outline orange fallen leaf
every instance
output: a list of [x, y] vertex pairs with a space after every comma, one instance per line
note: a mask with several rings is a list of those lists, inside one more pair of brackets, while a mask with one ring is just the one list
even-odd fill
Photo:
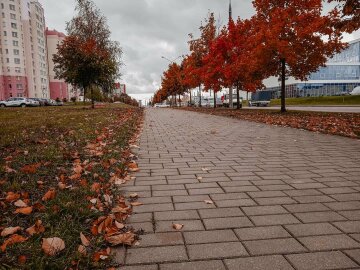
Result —
[[135, 199], [139, 197], [137, 193], [133, 193], [129, 195], [129, 198], [134, 199]]
[[24, 255], [20, 255], [19, 257], [18, 255], [18, 263], [23, 265], [24, 264], [26, 263], [27, 259], [28, 258]]
[[56, 193], [55, 189], [50, 189], [50, 190], [46, 192], [44, 196], [42, 197], [42, 201], [48, 201], [54, 199], [56, 195]]
[[133, 206], [140, 206], [144, 204], [140, 202], [131, 202], [133, 203], [129, 203]]
[[79, 245], [78, 250], [78, 251], [81, 255], [86, 256], [87, 255], [87, 251], [85, 246], [83, 245]]
[[32, 213], [33, 209], [33, 207], [29, 206], [31, 207], [20, 208], [16, 209], [14, 213], [17, 214], [30, 215]]
[[45, 228], [42, 224], [42, 221], [41, 220], [37, 220], [34, 225], [26, 229], [26, 231], [29, 235], [34, 236], [32, 235], [39, 234], [45, 232]]
[[65, 245], [64, 241], [60, 238], [56, 237], [52, 238], [43, 238], [42, 248], [45, 254], [52, 256], [53, 256], [65, 249]]
[[10, 235], [14, 234], [20, 230], [21, 230], [21, 227], [17, 226], [18, 227], [10, 227], [6, 228], [2, 231], [0, 235], [3, 237], [6, 237]]
[[81, 232], [80, 234], [80, 238], [82, 243], [82, 245], [86, 247], [90, 245], [90, 242], [85, 235]]
[[183, 230], [181, 229], [185, 226], [182, 224], [172, 224], [172, 227], [176, 230]]
[[37, 170], [41, 165], [41, 163], [35, 163], [37, 164], [25, 165], [22, 169], [21, 167], [20, 171], [26, 174], [35, 174]]
[[3, 244], [0, 248], [2, 251], [3, 253], [6, 249], [8, 245], [9, 246], [17, 243], [21, 243], [27, 241], [28, 238], [26, 238], [17, 234], [14, 234], [9, 237], [9, 238], [5, 240]]
[[18, 200], [20, 198], [20, 194], [19, 193], [9, 192], [8, 191], [6, 198], [4, 199], [8, 202], [12, 202]]
[[135, 239], [135, 234], [132, 232], [128, 232], [126, 233], [109, 236], [106, 236], [105, 238], [107, 242], [114, 246], [122, 244], [130, 246], [134, 243]]

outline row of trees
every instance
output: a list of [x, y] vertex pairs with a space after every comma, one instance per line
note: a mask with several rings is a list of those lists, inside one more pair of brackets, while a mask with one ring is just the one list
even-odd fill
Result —
[[76, 0], [76, 8], [77, 14], [71, 21], [67, 23], [67, 36], [63, 42], [58, 45], [58, 52], [53, 58], [55, 65], [56, 78], [63, 79], [68, 83], [79, 89], [83, 89], [85, 96], [90, 96], [92, 100], [92, 106], [94, 109], [94, 96], [93, 89], [101, 89], [103, 93], [108, 93], [112, 91], [116, 80], [120, 77], [120, 73], [122, 50], [119, 43], [110, 39], [111, 33], [107, 24], [107, 20], [91, 0]]
[[239, 18], [235, 22], [230, 18], [228, 25], [218, 31], [213, 13], [210, 13], [204, 25], [200, 27], [200, 38], [195, 38], [190, 34], [189, 47], [190, 51], [189, 55], [185, 56], [181, 64], [172, 63], [163, 75], [161, 88], [156, 92], [153, 98], [153, 103], [161, 102], [172, 96], [180, 95], [189, 92], [191, 97], [191, 89], [199, 87], [199, 90], [207, 91], [213, 90], [216, 107], [216, 93], [223, 88], [236, 88], [238, 100], [240, 90], [251, 92], [263, 88], [263, 80], [271, 76], [281, 77], [281, 111], [285, 113], [285, 78], [291, 76], [304, 81], [310, 73], [315, 71], [326, 63], [327, 59], [345, 48], [346, 44], [341, 41], [343, 32], [352, 32], [360, 28], [359, 9], [359, 2], [355, 0], [328, 0], [329, 2], [338, 1], [337, 5], [330, 13], [323, 15], [323, 0], [254, 0], [253, 3], [256, 13], [252, 18], [244, 20]]

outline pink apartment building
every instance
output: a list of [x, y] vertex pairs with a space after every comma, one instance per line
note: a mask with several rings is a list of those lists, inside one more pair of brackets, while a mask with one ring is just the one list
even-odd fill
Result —
[[57, 52], [56, 46], [64, 39], [65, 35], [56, 31], [48, 31], [45, 25], [44, 10], [38, 0], [0, 0], [0, 101], [12, 97], [29, 97], [61, 99], [69, 97], [67, 84], [60, 80], [56, 80], [53, 70], [54, 65], [52, 59], [53, 55]]
[[49, 73], [50, 89], [50, 96], [53, 100], [58, 98], [63, 99], [65, 98], [69, 100], [70, 86], [62, 80], [55, 79], [54, 64], [53, 60], [53, 55], [57, 53], [57, 46], [64, 40], [66, 36], [62, 33], [55, 30], [46, 29], [47, 44], [48, 56]]
[[36, 0], [1, 0], [0, 7], [0, 61], [1, 65], [0, 72], [0, 99], [5, 99], [11, 97], [30, 97], [49, 98], [49, 83], [45, 29], [44, 11], [40, 3]]

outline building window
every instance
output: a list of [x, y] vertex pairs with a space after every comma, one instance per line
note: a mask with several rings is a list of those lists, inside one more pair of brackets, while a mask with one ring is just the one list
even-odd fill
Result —
[[7, 36], [7, 32], [5, 30], [3, 34], [5, 36]]
[[15, 55], [19, 55], [19, 53], [20, 51], [16, 49], [13, 50], [14, 54]]
[[9, 4], [10, 10], [15, 11], [15, 5], [10, 4], [10, 6]]
[[12, 19], [16, 19], [16, 14], [10, 13], [10, 18]]
[[13, 40], [13, 46], [18, 47], [19, 46], [18, 41]]
[[15, 23], [11, 23], [11, 27], [14, 29], [17, 29], [17, 24]]
[[18, 38], [16, 37], [18, 37], [18, 33], [16, 32], [12, 32], [12, 37]]
[[20, 59], [18, 58], [14, 58], [14, 63], [16, 64], [20, 64]]
[[16, 86], [18, 90], [23, 89], [23, 85], [21, 84], [17, 84]]
[[1, 8], [4, 9], [4, 3], [1, 3]]
[[17, 67], [15, 67], [15, 72], [17, 73], [21, 73], [21, 68]]

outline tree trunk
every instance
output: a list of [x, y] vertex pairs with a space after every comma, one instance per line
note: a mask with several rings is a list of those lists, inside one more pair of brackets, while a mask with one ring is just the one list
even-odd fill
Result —
[[229, 88], [229, 108], [233, 108], [233, 88], [231, 85]]
[[286, 92], [285, 88], [286, 78], [286, 61], [283, 57], [283, 59], [281, 59], [282, 72], [281, 73], [281, 112], [284, 113], [286, 112], [286, 103], [285, 98]]
[[215, 110], [217, 106], [216, 96], [216, 93], [214, 89], [214, 106]]
[[94, 109], [95, 109], [95, 102], [93, 94], [93, 88], [92, 85], [90, 89], [91, 93], [91, 108]]
[[199, 107], [202, 107], [201, 100], [201, 85], [199, 85]]
[[249, 91], [247, 91], [247, 101], [249, 107]]
[[179, 105], [181, 108], [181, 95], [179, 93]]
[[190, 95], [190, 108], [192, 105], [192, 91], [191, 90], [189, 91]]
[[240, 99], [239, 95], [240, 91], [239, 92], [239, 87], [238, 85], [236, 90], [237, 92], [237, 108], [239, 111], [240, 107]]

